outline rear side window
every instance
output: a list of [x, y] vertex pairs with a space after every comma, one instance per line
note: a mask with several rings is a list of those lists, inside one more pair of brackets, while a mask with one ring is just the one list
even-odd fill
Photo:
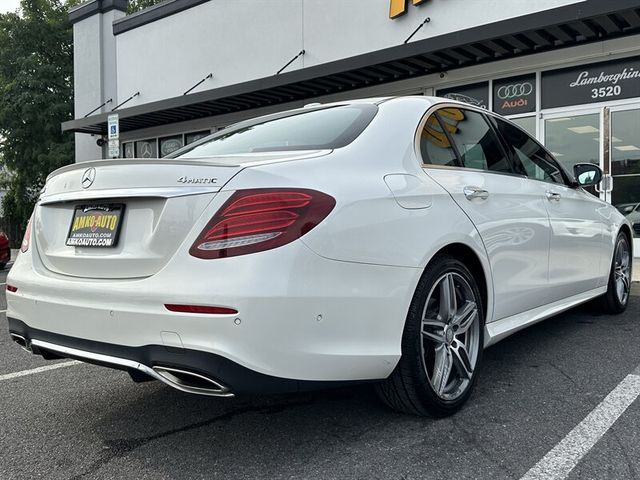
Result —
[[564, 183], [562, 174], [557, 164], [551, 156], [532, 138], [526, 133], [520, 129], [500, 119], [495, 119], [500, 132], [508, 144], [511, 146], [515, 153], [515, 167], [518, 172], [525, 175], [530, 178], [551, 183]]
[[514, 173], [509, 160], [492, 128], [483, 115], [477, 112], [458, 108], [445, 108], [437, 111], [427, 121], [421, 137], [421, 150], [425, 163], [437, 165], [462, 166], [462, 167], [504, 173]]
[[369, 124], [377, 112], [377, 106], [369, 104], [349, 105], [323, 108], [279, 115], [266, 120], [242, 123], [214, 134], [209, 140], [177, 153], [176, 158], [189, 158], [262, 152], [301, 150], [334, 149], [346, 146], [358, 137]]
[[[455, 150], [453, 149], [450, 138], [444, 131], [445, 126], [441, 123], [436, 114], [433, 114], [429, 116], [421, 133], [420, 146], [424, 163], [445, 166], [457, 166], [459, 165]], [[447, 125], [447, 129], [452, 127]]]

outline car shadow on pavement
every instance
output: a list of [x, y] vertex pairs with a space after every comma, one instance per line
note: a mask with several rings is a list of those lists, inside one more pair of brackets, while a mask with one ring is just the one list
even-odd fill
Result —
[[[102, 469], [125, 472], [133, 466], [148, 468], [154, 478], [183, 478], [206, 477], [235, 478], [396, 478], [399, 464], [405, 478], [419, 478], [425, 471], [446, 473], [451, 478], [482, 471], [482, 478], [518, 478], [547, 451], [556, 437], [562, 438], [627, 372], [640, 355], [638, 346], [625, 353], [618, 345], [640, 345], [640, 328], [636, 325], [640, 299], [634, 295], [629, 313], [616, 317], [598, 314], [590, 303], [518, 333], [485, 351], [484, 363], [476, 389], [467, 406], [455, 416], [443, 420], [424, 419], [391, 412], [378, 401], [370, 385], [300, 394], [219, 399], [182, 394], [156, 382], [138, 385], [119, 381], [113, 399], [101, 399], [103, 415], [90, 427], [102, 443], [102, 450], [77, 478], [101, 476]], [[79, 416], [97, 407], [81, 401], [77, 406]]]

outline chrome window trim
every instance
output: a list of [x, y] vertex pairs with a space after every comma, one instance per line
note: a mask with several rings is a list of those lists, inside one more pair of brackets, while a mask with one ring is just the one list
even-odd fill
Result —
[[[502, 120], [524, 132], [529, 137], [551, 157], [558, 168], [566, 178], [564, 183], [555, 183], [552, 185], [559, 185], [569, 188], [573, 188], [571, 184], [565, 182], [570, 180], [569, 175], [547, 148], [543, 145], [533, 136], [507, 118], [493, 112], [471, 105], [459, 102], [438, 102], [431, 105], [427, 110], [421, 119], [414, 135], [414, 153], [422, 169], [445, 169], [458, 170], [489, 174], [509, 176], [540, 182], [551, 185], [551, 183], [514, 172], [501, 172], [457, 166], [453, 167], [449, 166], [429, 164], [424, 162], [420, 145], [420, 135], [430, 115], [441, 109], [448, 108], [461, 108], [479, 113], [497, 119]], [[503, 138], [499, 138], [500, 143], [504, 142]]]
[[[414, 153], [422, 169], [428, 169], [432, 168], [437, 169], [457, 170], [488, 174], [508, 176], [519, 178], [529, 179], [528, 176], [519, 174], [515, 172], [501, 172], [461, 166], [452, 166], [428, 164], [424, 162], [420, 145], [420, 136], [428, 119], [431, 115], [439, 110], [446, 108], [460, 108], [482, 114], [488, 114], [495, 115], [481, 108], [457, 102], [438, 102], [430, 106], [419, 122], [418, 127], [414, 135]], [[493, 133], [494, 130], [492, 125], [488, 123], [488, 126]], [[503, 150], [502, 141], [499, 137], [500, 147]]]

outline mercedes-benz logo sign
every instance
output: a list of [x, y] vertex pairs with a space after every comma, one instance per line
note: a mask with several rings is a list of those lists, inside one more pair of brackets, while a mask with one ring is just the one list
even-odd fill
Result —
[[151, 145], [146, 142], [142, 144], [142, 148], [141, 157], [144, 158], [151, 158], [153, 155], [151, 148]]
[[96, 171], [93, 167], [88, 169], [83, 173], [81, 182], [82, 188], [86, 189], [88, 188], [94, 183], [96, 175]]
[[497, 92], [498, 97], [502, 100], [511, 99], [527, 96], [533, 93], [533, 86], [530, 82], [525, 82], [525, 83], [506, 85], [499, 88]]

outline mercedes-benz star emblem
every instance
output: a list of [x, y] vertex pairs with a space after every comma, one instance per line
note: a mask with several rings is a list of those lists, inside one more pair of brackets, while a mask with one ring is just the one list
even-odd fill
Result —
[[96, 171], [94, 167], [87, 169], [83, 174], [81, 183], [83, 188], [85, 189], [90, 187], [94, 182], [96, 175]]
[[151, 148], [151, 145], [147, 142], [146, 142], [142, 144], [142, 148], [141, 157], [144, 158], [150, 158], [153, 156]]

